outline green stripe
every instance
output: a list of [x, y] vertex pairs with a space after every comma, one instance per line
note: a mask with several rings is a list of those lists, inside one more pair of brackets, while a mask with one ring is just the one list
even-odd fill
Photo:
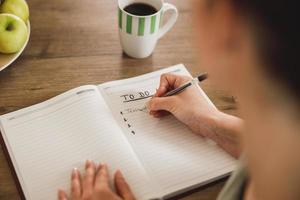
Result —
[[123, 10], [119, 9], [119, 28], [122, 29], [122, 11]]
[[130, 34], [132, 33], [132, 16], [127, 15], [127, 19], [126, 32]]
[[145, 18], [139, 18], [139, 22], [138, 33], [139, 36], [143, 36], [144, 35], [145, 25]]
[[151, 25], [150, 32], [152, 35], [155, 31], [156, 19], [156, 15], [155, 15], [151, 17]]
[[163, 21], [163, 11], [161, 11], [160, 16], [160, 25], [159, 25], [161, 28]]

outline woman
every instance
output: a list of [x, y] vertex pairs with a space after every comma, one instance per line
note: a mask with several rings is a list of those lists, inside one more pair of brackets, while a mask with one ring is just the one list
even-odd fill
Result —
[[[195, 2], [197, 17], [199, 47], [202, 65], [207, 67], [212, 79], [225, 89], [230, 89], [238, 98], [241, 115], [244, 121], [215, 110], [205, 103], [204, 99], [195, 92], [196, 88], [191, 88], [178, 95], [170, 97], [161, 97], [166, 92], [181, 85], [189, 78], [169, 74], [163, 75], [156, 95], [149, 103], [150, 114], [156, 117], [163, 117], [166, 111], [172, 114], [188, 126], [196, 133], [211, 138], [232, 155], [238, 158], [243, 152], [241, 168], [234, 173], [219, 197], [220, 200], [234, 199], [257, 200], [286, 200], [300, 199], [300, 157], [298, 153], [300, 149], [299, 117], [300, 83], [299, 79], [300, 71], [297, 65], [299, 48], [298, 10], [296, 1], [288, 0], [283, 1], [253, 0], [204, 0]], [[84, 199], [133, 200], [134, 196], [119, 170], [115, 175], [116, 194], [111, 190], [108, 184], [107, 165], [96, 166], [93, 162], [88, 161], [86, 165], [86, 172], [81, 182], [80, 173], [73, 171], [71, 197], [73, 199]], [[60, 200], [68, 198], [61, 190], [58, 195]]]

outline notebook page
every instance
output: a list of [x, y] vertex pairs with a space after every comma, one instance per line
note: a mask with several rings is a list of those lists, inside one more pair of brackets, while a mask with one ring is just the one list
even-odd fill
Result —
[[63, 188], [69, 191], [70, 177], [71, 170], [76, 166], [83, 172], [83, 165], [86, 159], [90, 159], [98, 162], [105, 162], [109, 165], [111, 174], [117, 169], [121, 169], [136, 195], [138, 199], [147, 199], [151, 197], [152, 190], [150, 182], [145, 171], [138, 160], [121, 130], [115, 121], [108, 107], [107, 107], [96, 86], [84, 86], [65, 93], [47, 101], [28, 108], [5, 115], [0, 117], [1, 125], [1, 130], [11, 158], [23, 190], [27, 199], [34, 200], [52, 200], [57, 198], [57, 188]]
[[[207, 183], [230, 173], [234, 168], [235, 164], [235, 160], [216, 145], [209, 142], [194, 134], [185, 126], [171, 116], [160, 119], [156, 119], [150, 116], [145, 108], [145, 104], [149, 99], [148, 97], [154, 94], [159, 84], [160, 74], [169, 72], [179, 74], [190, 75], [182, 64], [142, 76], [124, 80], [107, 83], [99, 86], [99, 88], [119, 122], [124, 131], [126, 136], [133, 147], [140, 160], [142, 161], [150, 176], [156, 180], [159, 187], [163, 188], [164, 193], [168, 194], [203, 183]], [[199, 87], [199, 91], [210, 101], [203, 91]]]

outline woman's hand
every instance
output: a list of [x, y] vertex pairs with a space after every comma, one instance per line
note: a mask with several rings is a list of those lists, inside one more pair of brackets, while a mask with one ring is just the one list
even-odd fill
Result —
[[231, 116], [221, 112], [208, 102], [206, 98], [197, 87], [193, 86], [188, 88], [180, 94], [168, 97], [161, 97], [168, 92], [177, 88], [192, 79], [190, 77], [171, 74], [163, 74], [160, 81], [160, 85], [154, 97], [149, 101], [148, 106], [151, 115], [158, 118], [170, 113], [174, 115], [177, 119], [186, 125], [194, 132], [211, 139], [232, 155], [238, 157], [240, 153], [239, 142], [239, 136], [242, 130], [242, 120], [233, 116]]
[[149, 101], [148, 106], [151, 115], [155, 117], [161, 117], [169, 113], [173, 114], [176, 118], [185, 124], [196, 133], [198, 133], [204, 136], [210, 136], [210, 125], [212, 124], [212, 120], [219, 114], [219, 111], [212, 105], [206, 99], [196, 86], [189, 87], [181, 93], [170, 97], [161, 97], [168, 92], [177, 88], [187, 82], [191, 80], [191, 78], [187, 76], [182, 76], [171, 74], [163, 74], [160, 81], [160, 85], [154, 97]]
[[87, 161], [85, 168], [86, 170], [84, 176], [82, 177], [79, 171], [75, 168], [72, 172], [71, 179], [71, 193], [69, 198], [64, 190], [59, 190], [58, 195], [58, 200], [119, 200], [136, 200], [130, 189], [121, 172], [117, 171], [115, 174], [114, 181], [115, 187], [117, 192], [116, 193], [112, 191], [109, 185], [109, 178], [107, 166], [106, 164], [101, 164], [97, 167], [93, 161]]

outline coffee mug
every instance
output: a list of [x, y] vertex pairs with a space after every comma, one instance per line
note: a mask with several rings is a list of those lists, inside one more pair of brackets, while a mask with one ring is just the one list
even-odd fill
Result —
[[[118, 0], [119, 10], [118, 20], [120, 40], [124, 52], [131, 57], [136, 58], [143, 58], [147, 57], [151, 55], [156, 45], [158, 40], [168, 32], [173, 26], [177, 20], [178, 14], [177, 8], [173, 4], [166, 3], [162, 0]], [[149, 5], [155, 8], [156, 12], [151, 15], [135, 15], [128, 12], [123, 9], [135, 3], [140, 3]], [[169, 20], [163, 25], [163, 16], [166, 11], [171, 11], [172, 13]]]

